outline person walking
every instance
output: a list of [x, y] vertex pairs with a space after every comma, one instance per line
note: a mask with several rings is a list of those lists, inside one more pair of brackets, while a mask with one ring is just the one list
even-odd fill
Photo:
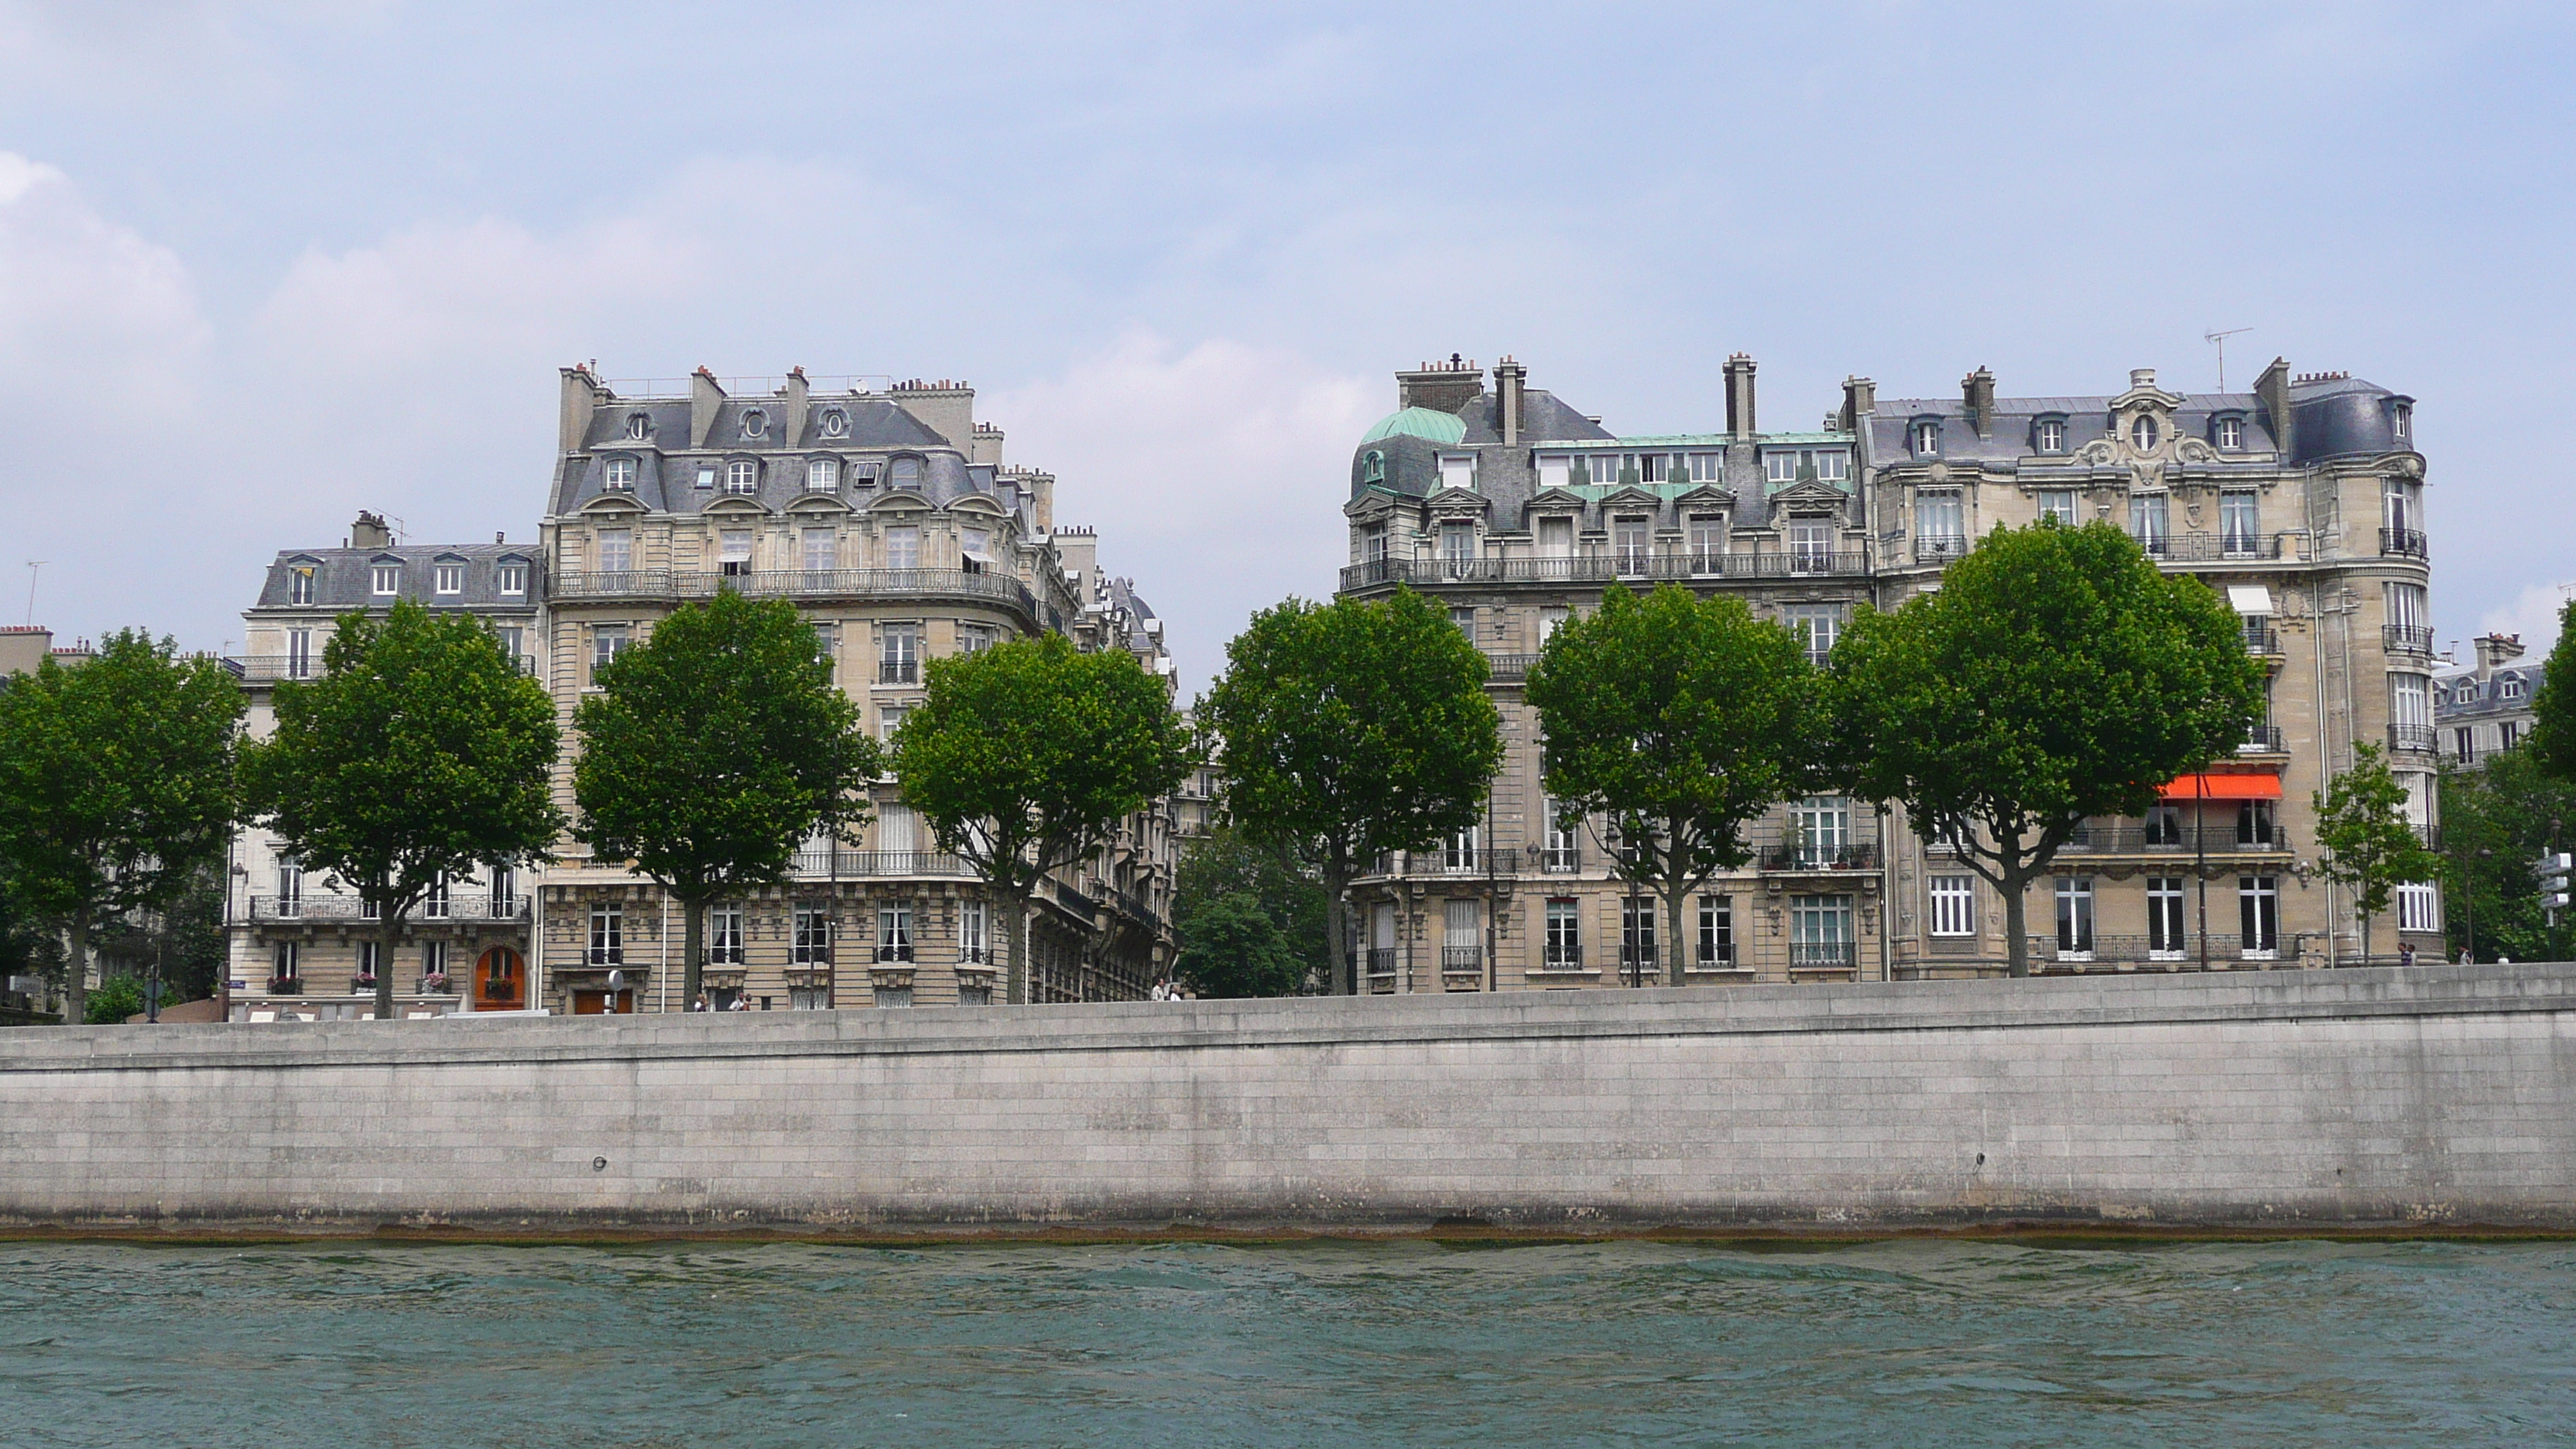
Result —
[[2415, 965], [2416, 947], [2411, 943], [2401, 943], [2400, 956], [2400, 964], [2402, 968], [2411, 968]]

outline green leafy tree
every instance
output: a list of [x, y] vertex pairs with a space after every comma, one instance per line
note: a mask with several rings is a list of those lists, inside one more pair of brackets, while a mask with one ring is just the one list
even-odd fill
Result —
[[1407, 588], [1384, 600], [1317, 605], [1293, 598], [1259, 614], [1228, 646], [1229, 667], [1199, 706], [1199, 717], [1212, 736], [1225, 784], [1224, 814], [1251, 838], [1279, 844], [1318, 872], [1325, 894], [1333, 991], [1355, 993], [1356, 977], [1348, 954], [1347, 887], [1361, 865], [1383, 851], [1425, 849], [1480, 822], [1490, 782], [1502, 759], [1498, 711], [1484, 691], [1489, 666], [1471, 641], [1436, 608]]
[[1863, 611], [1835, 651], [1836, 760], [1858, 794], [1901, 803], [1925, 838], [1956, 840], [1969, 867], [1998, 891], [2006, 907], [2010, 973], [2028, 972], [2025, 893], [2089, 815], [2143, 815], [2161, 784], [2235, 750], [2263, 709], [2265, 670], [2244, 648], [2241, 621], [2212, 589], [2192, 577], [2163, 575], [2129, 536], [2103, 522], [2075, 528], [2044, 522], [2026, 529], [1998, 529], [1945, 571], [1943, 587], [1887, 613]]
[[2406, 816], [2407, 794], [2377, 745], [2356, 743], [2354, 763], [2311, 797], [2317, 812], [2321, 874], [2349, 891], [2362, 932], [2364, 964], [2371, 960], [2372, 919], [2387, 911], [2396, 884], [2435, 879], [2441, 866]]
[[1174, 927], [1179, 946], [1174, 971], [1204, 997], [1250, 997], [1290, 995], [1330, 980], [1325, 893], [1310, 870], [1273, 842], [1252, 841], [1236, 826], [1221, 826], [1187, 852], [1179, 863], [1173, 900]]
[[236, 736], [244, 705], [233, 679], [211, 658], [181, 659], [172, 640], [122, 630], [108, 638], [90, 661], [68, 670], [51, 660], [0, 690], [0, 853], [17, 907], [28, 915], [62, 923], [68, 937], [64, 1021], [82, 1022], [92, 930], [123, 912], [167, 905], [208, 860], [220, 857], [236, 814]]
[[160, 984], [160, 1004], [165, 1007], [212, 996], [218, 976], [229, 955], [223, 922], [224, 876], [222, 860], [211, 858], [203, 862], [173, 899], [154, 909], [130, 912], [103, 923], [93, 940], [102, 975], [127, 974], [147, 982], [157, 974]]
[[895, 741], [895, 768], [905, 801], [929, 823], [943, 850], [957, 855], [978, 873], [1001, 905], [1008, 955], [1006, 1000], [1017, 1005], [1029, 999], [1026, 948], [1028, 902], [1042, 877], [1098, 853], [1123, 817], [1176, 788], [1192, 766], [1187, 735], [1171, 707], [1167, 687], [1122, 649], [1079, 654], [1062, 635], [1047, 634], [929, 663], [924, 703], [906, 716]]
[[2561, 608], [2559, 636], [2546, 662], [2543, 684], [2533, 699], [2535, 722], [2525, 746], [2532, 761], [2542, 772], [2562, 781], [2576, 782], [2576, 598], [2572, 598]]
[[131, 1017], [144, 1011], [146, 1005], [144, 984], [132, 976], [119, 974], [104, 978], [98, 991], [86, 999], [83, 1021], [90, 1025], [111, 1025], [124, 1023]]
[[380, 934], [374, 983], [376, 1019], [392, 1018], [396, 950], [408, 912], [445, 879], [543, 857], [564, 823], [549, 796], [549, 775], [560, 744], [553, 708], [544, 687], [520, 671], [492, 630], [469, 614], [434, 613], [404, 599], [380, 619], [355, 611], [339, 617], [318, 678], [276, 685], [273, 735], [245, 748], [242, 774], [253, 813], [306, 868], [338, 878], [374, 910]]
[[846, 839], [869, 818], [864, 789], [884, 772], [883, 753], [863, 731], [857, 706], [833, 685], [831, 665], [810, 627], [786, 600], [750, 601], [728, 588], [708, 603], [684, 605], [595, 673], [599, 692], [583, 700], [574, 717], [582, 751], [573, 773], [579, 817], [573, 832], [602, 861], [624, 861], [667, 888], [683, 907], [684, 1000], [694, 1002], [702, 990], [705, 909], [714, 900], [785, 880], [799, 844], [819, 831]]
[[1741, 828], [1776, 802], [1809, 789], [1817, 776], [1823, 724], [1820, 680], [1797, 637], [1730, 596], [1699, 598], [1671, 583], [1642, 598], [1613, 583], [1596, 614], [1557, 627], [1527, 679], [1527, 699], [1539, 711], [1544, 737], [1544, 779], [1550, 795], [1568, 812], [1605, 813], [1618, 831], [1622, 877], [1660, 898], [1667, 921], [1667, 985], [1685, 980], [1684, 913], [1687, 899], [1720, 870], [1742, 866], [1752, 857]]
[[2477, 770], [2446, 770], [2440, 781], [2442, 874], [2446, 888], [2446, 930], [2451, 954], [2468, 949], [2474, 958], [2563, 961], [2576, 955], [2576, 913], [2566, 913], [2554, 927], [2547, 918], [2532, 865], [2546, 851], [2566, 848], [2566, 827], [2576, 823], [2576, 780], [2550, 775], [2528, 745], [2493, 755]]

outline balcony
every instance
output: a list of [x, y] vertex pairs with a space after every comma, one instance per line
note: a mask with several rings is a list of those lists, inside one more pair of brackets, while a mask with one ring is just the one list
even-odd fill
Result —
[[878, 684], [918, 685], [921, 679], [921, 669], [918, 659], [881, 661], [877, 679]]
[[2428, 626], [2384, 625], [2382, 630], [2384, 647], [2388, 652], [2428, 657], [2434, 653], [2434, 631]]
[[1840, 941], [1791, 941], [1789, 966], [1794, 970], [1851, 970], [1857, 967], [1857, 942], [1844, 940]]
[[[247, 922], [354, 921], [376, 922], [381, 917], [356, 897], [339, 895], [249, 896]], [[440, 910], [427, 901], [415, 906], [405, 917], [406, 926], [429, 922], [515, 922], [529, 919], [531, 897], [513, 894], [498, 896], [447, 896]]]
[[1484, 954], [1480, 945], [1456, 946], [1444, 945], [1441, 952], [1441, 968], [1444, 978], [1465, 977], [1481, 981], [1484, 968]]
[[2270, 620], [2258, 617], [2248, 617], [2243, 620], [2243, 639], [2248, 654], [2260, 657], [2277, 657], [2283, 653], [2278, 634], [2273, 628]]
[[880, 941], [874, 949], [873, 960], [880, 964], [909, 963], [915, 960], [913, 945], [909, 941], [892, 943]]
[[722, 587], [731, 587], [749, 597], [778, 597], [807, 600], [930, 595], [992, 600], [1010, 605], [1035, 621], [1041, 607], [1025, 584], [1009, 575], [959, 569], [913, 568], [866, 570], [849, 569], [753, 571], [734, 574], [664, 569], [565, 572], [556, 576], [552, 596], [558, 600], [660, 600], [713, 598]]
[[[273, 683], [282, 680], [306, 680], [318, 677], [323, 673], [321, 655], [250, 655], [229, 657], [221, 661], [241, 682], [254, 684]], [[538, 657], [531, 655], [514, 656], [514, 665], [520, 673], [540, 678]]]
[[1347, 566], [1340, 571], [1340, 591], [1349, 592], [1405, 584], [1418, 586], [1535, 582], [1677, 581], [1814, 577], [1859, 577], [1867, 574], [1867, 555], [1857, 552], [1725, 553], [1684, 550], [1616, 553], [1564, 558], [1384, 559]]
[[1579, 845], [1570, 842], [1562, 845], [1542, 845], [1525, 847], [1527, 855], [1541, 874], [1576, 874], [1581, 868]]
[[2390, 751], [2404, 751], [2433, 752], [2436, 748], [2436, 731], [2434, 726], [2427, 724], [2392, 724], [2387, 727], [2388, 743]]
[[1660, 953], [1655, 947], [1622, 943], [1619, 955], [1619, 967], [1621, 976], [1653, 981], [1663, 969]]
[[266, 983], [266, 993], [270, 995], [299, 995], [303, 993], [304, 988], [300, 978], [296, 976], [271, 976]]
[[1874, 842], [1854, 842], [1833, 846], [1794, 844], [1775, 844], [1761, 851], [1759, 869], [1773, 873], [1809, 873], [1875, 870], [1879, 864], [1879, 848]]
[[849, 851], [831, 852], [798, 852], [791, 866], [793, 876], [805, 880], [853, 877], [967, 876], [973, 873], [958, 856], [944, 853], [915, 851], [881, 852]]
[[2379, 532], [2379, 553], [2384, 557], [2428, 558], [2427, 540], [2423, 532], [2411, 529], [2381, 528]]
[[2215, 824], [2205, 831], [2161, 830], [2137, 824], [2089, 824], [2079, 829], [2060, 850], [2060, 858], [2141, 855], [2169, 858], [2199, 855], [2285, 855], [2291, 853], [2285, 828], [2275, 825], [2249, 830], [2233, 823]]
[[2281, 536], [2260, 537], [2243, 534], [2186, 533], [2138, 538], [2141, 548], [2160, 563], [2199, 563], [2270, 560], [2284, 558], [2285, 546]]
[[2249, 727], [2246, 742], [2238, 748], [2240, 753], [2286, 753], [2285, 737], [2281, 727], [2270, 724], [2258, 724]]
[[1499, 682], [1513, 682], [1525, 680], [1529, 669], [1537, 662], [1540, 656], [1536, 654], [1495, 654], [1487, 656], [1489, 679]]
[[1930, 535], [1917, 537], [1913, 543], [1913, 557], [1916, 563], [1946, 563], [1964, 557], [1969, 550], [1969, 540], [1961, 535]]
[[1574, 972], [1585, 969], [1580, 947], [1549, 946], [1546, 950], [1540, 970], [1551, 972]]

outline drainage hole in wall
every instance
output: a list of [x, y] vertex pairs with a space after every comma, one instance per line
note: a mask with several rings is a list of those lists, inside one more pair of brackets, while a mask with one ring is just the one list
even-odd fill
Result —
[[1980, 1166], [1984, 1165], [1986, 1161], [1986, 1155], [1979, 1152], [1976, 1156], [1976, 1164]]
[[604, 1172], [608, 1165], [608, 1158], [596, 1156], [591, 1164], [595, 1172]]

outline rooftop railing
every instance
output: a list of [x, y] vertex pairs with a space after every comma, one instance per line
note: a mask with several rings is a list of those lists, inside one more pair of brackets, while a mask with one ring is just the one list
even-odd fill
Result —
[[706, 599], [728, 586], [749, 597], [817, 598], [940, 595], [993, 599], [1009, 604], [1035, 619], [1042, 608], [1024, 583], [1008, 574], [941, 568], [756, 571], [733, 574], [665, 569], [563, 572], [555, 578], [554, 597], [559, 600], [608, 599]]
[[1867, 555], [1859, 552], [1724, 553], [1680, 550], [1672, 551], [1624, 551], [1588, 556], [1558, 558], [1382, 559], [1343, 567], [1340, 588], [1347, 591], [1404, 583], [1422, 586], [1519, 582], [1583, 582], [1858, 577], [1867, 573]]

